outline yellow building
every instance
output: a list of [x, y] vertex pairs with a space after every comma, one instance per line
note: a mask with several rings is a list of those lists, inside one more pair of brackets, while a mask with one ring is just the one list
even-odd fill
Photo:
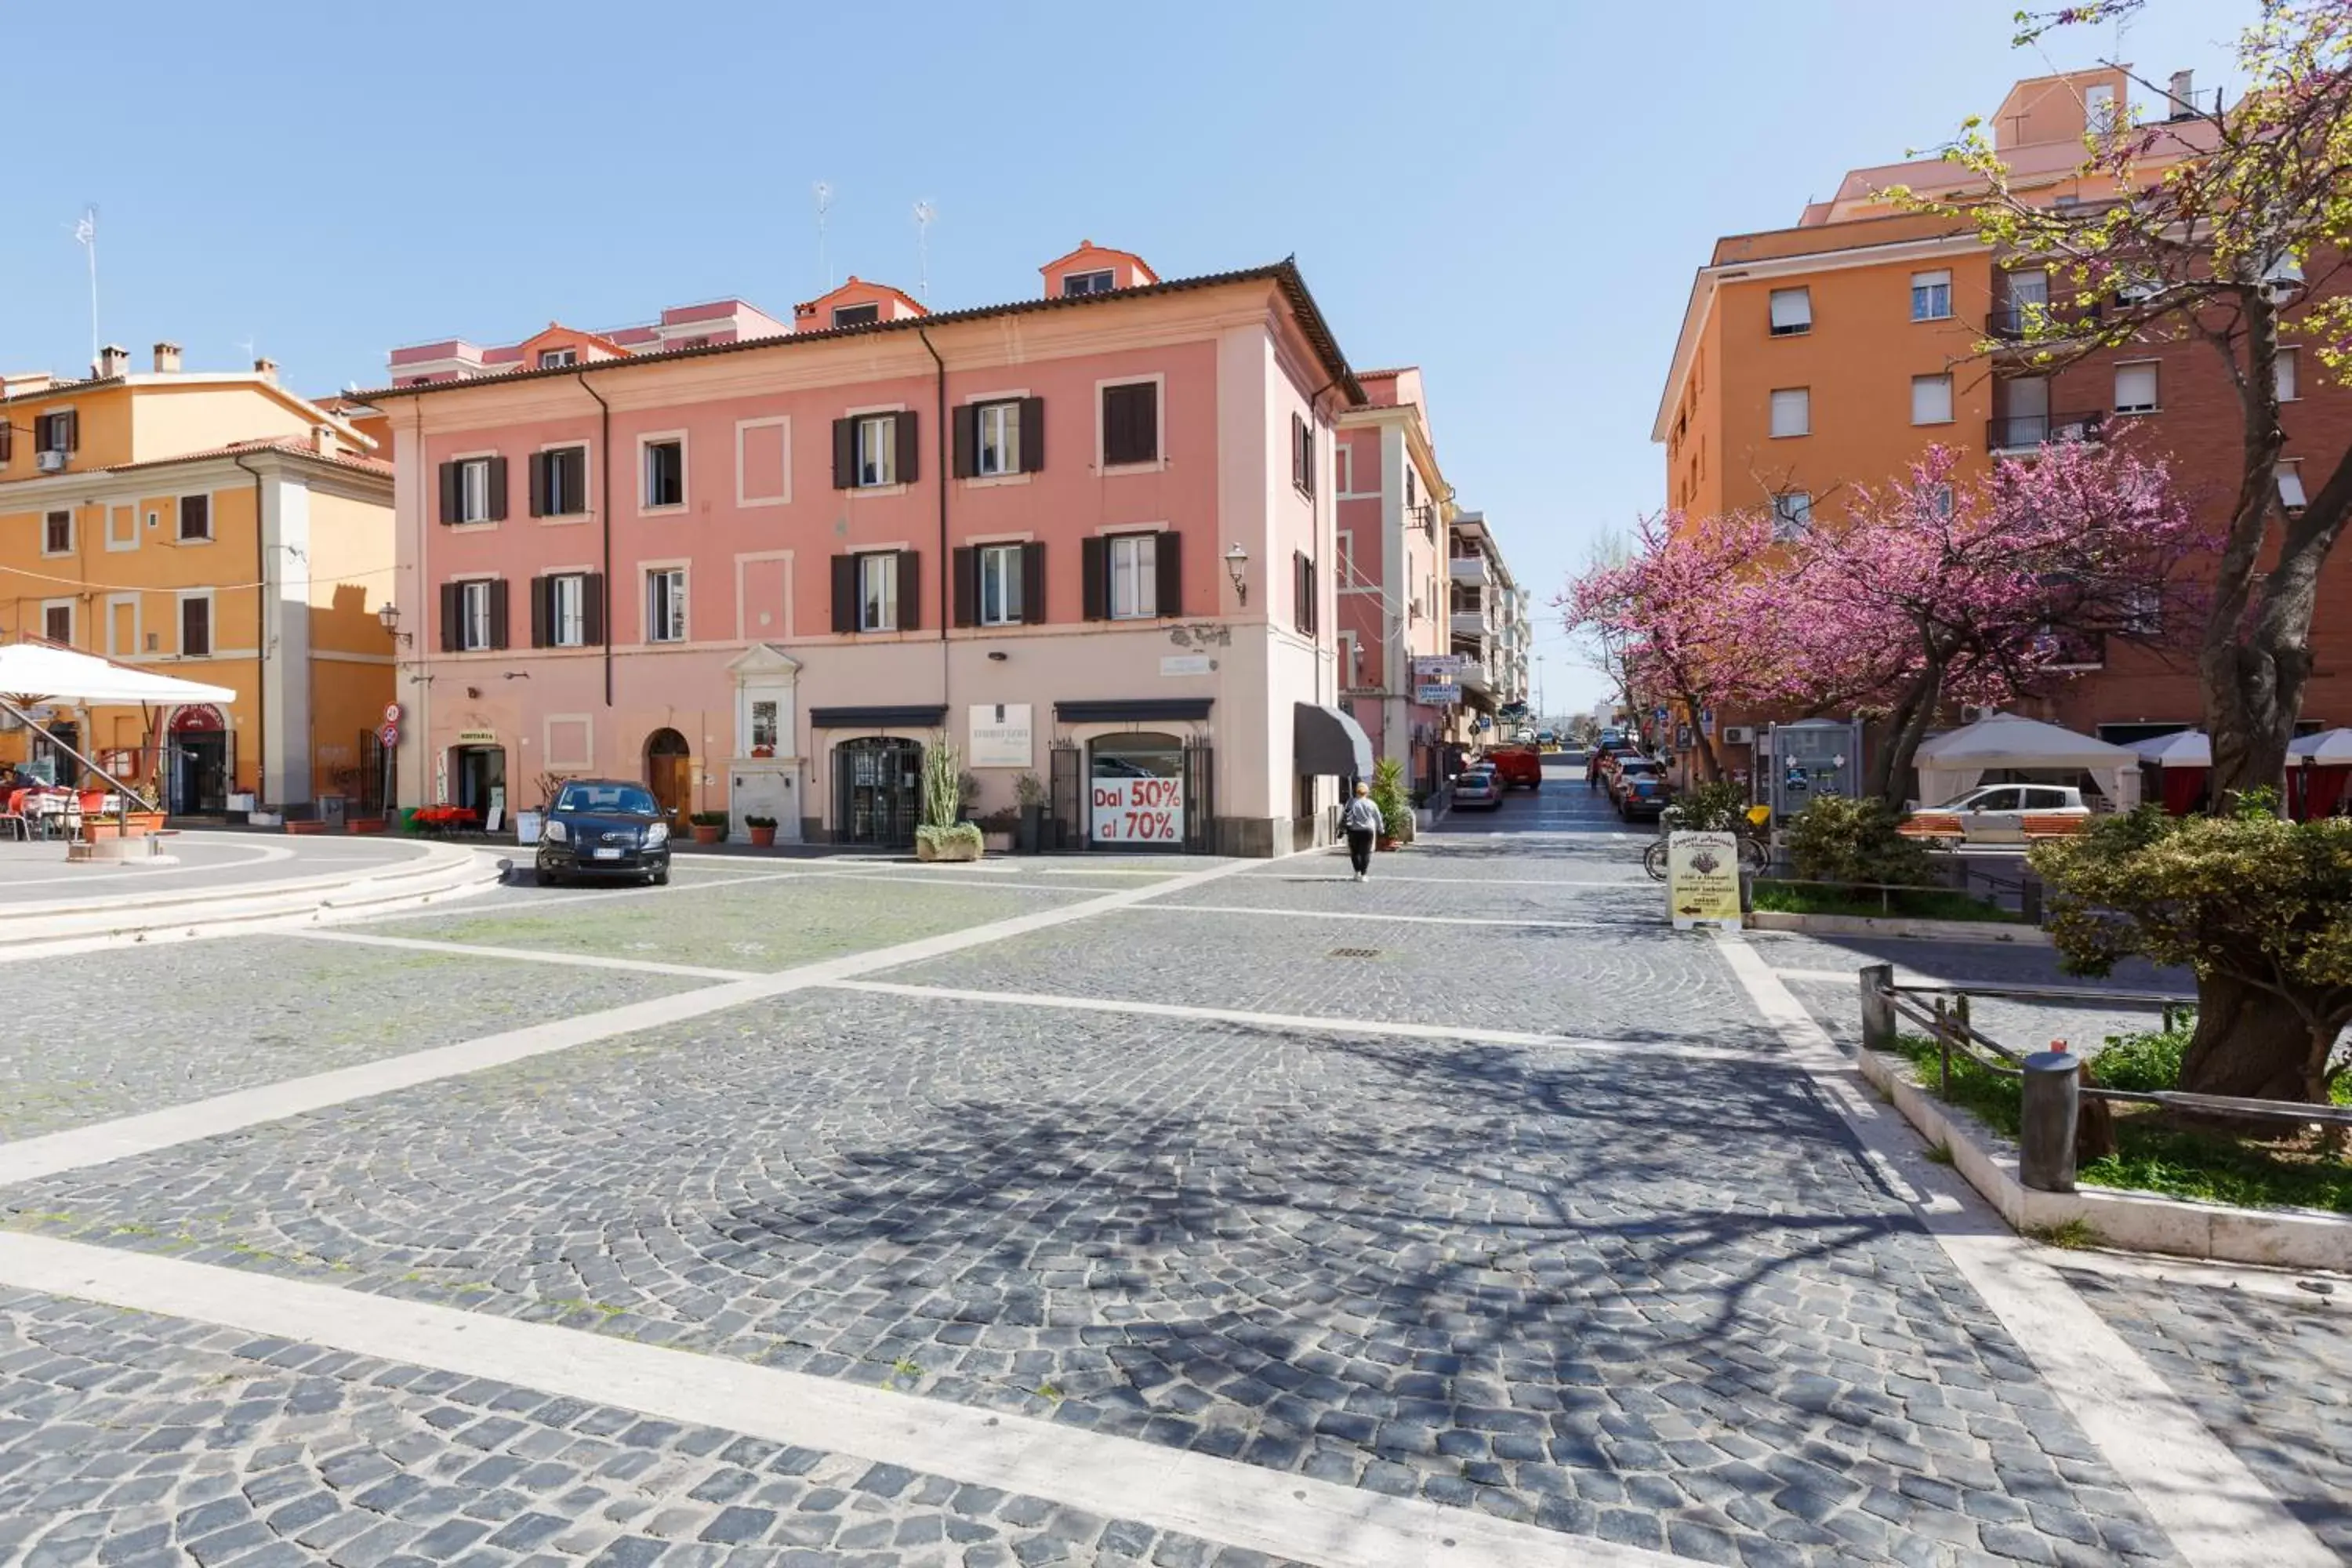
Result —
[[[269, 361], [237, 374], [183, 373], [176, 345], [155, 344], [152, 371], [131, 373], [125, 352], [110, 346], [86, 381], [19, 374], [0, 379], [0, 642], [32, 637], [236, 690], [227, 711], [205, 704], [162, 712], [111, 709], [61, 710], [42, 724], [123, 778], [155, 782], [173, 812], [217, 812], [246, 805], [303, 809], [322, 795], [373, 799], [377, 787], [370, 741], [394, 697], [393, 644], [372, 607], [390, 596], [394, 555], [391, 470], [352, 409], [312, 403], [280, 387]], [[79, 763], [21, 728], [0, 735], [0, 759], [79, 783]]]

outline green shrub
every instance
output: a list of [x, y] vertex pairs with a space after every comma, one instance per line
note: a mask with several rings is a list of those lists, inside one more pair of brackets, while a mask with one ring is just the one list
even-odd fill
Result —
[[725, 811], [705, 810], [692, 813], [689, 818], [691, 824], [698, 826], [727, 826], [730, 821], [729, 814]]
[[2192, 1015], [2178, 1022], [2174, 1028], [2109, 1036], [2091, 1064], [2096, 1081], [2105, 1087], [2142, 1093], [2178, 1089], [2183, 1056], [2194, 1033]]
[[1376, 763], [1371, 784], [1371, 799], [1383, 818], [1383, 837], [1403, 840], [1412, 837], [1413, 826], [1412, 809], [1403, 781], [1403, 766], [1398, 759], [1383, 758]]
[[746, 814], [744, 820], [747, 828], [755, 829], [773, 829], [779, 825], [775, 817]]
[[1744, 788], [1733, 781], [1718, 780], [1701, 784], [1680, 795], [1664, 812], [1664, 825], [1671, 829], [1716, 832], [1735, 831], [1742, 825], [1748, 804]]
[[1897, 833], [1898, 819], [1894, 811], [1879, 799], [1825, 795], [1816, 797], [1788, 826], [1788, 844], [1799, 878], [1851, 884], [1872, 883], [1913, 886], [1932, 885], [1930, 851], [1922, 844]]

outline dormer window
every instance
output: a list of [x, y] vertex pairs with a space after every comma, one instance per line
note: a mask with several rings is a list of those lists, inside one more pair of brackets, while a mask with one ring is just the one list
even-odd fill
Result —
[[832, 326], [837, 329], [876, 324], [880, 321], [878, 303], [868, 303], [834, 307], [832, 313]]
[[1111, 292], [1116, 285], [1112, 268], [1067, 273], [1063, 279], [1065, 297], [1071, 297]]
[[539, 369], [562, 368], [575, 365], [578, 362], [578, 350], [572, 346], [556, 349], [544, 349], [539, 352], [537, 358], [537, 365]]

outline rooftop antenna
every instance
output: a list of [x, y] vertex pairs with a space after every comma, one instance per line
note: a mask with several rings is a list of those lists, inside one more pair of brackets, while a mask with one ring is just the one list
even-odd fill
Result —
[[246, 363], [249, 366], [256, 362], [257, 342], [256, 338], [249, 335], [247, 339], [236, 341], [233, 345], [240, 348]]
[[826, 251], [826, 217], [834, 195], [832, 186], [824, 180], [817, 180], [813, 186], [817, 238], [818, 257], [824, 291], [831, 291], [833, 280]]
[[936, 206], [929, 198], [914, 202], [913, 214], [919, 235], [919, 282], [918, 298], [928, 306], [928, 229], [936, 217]]
[[94, 204], [86, 205], [85, 214], [70, 227], [74, 239], [86, 250], [90, 290], [91, 358], [92, 374], [96, 374], [100, 353], [99, 302], [96, 239], [99, 213]]

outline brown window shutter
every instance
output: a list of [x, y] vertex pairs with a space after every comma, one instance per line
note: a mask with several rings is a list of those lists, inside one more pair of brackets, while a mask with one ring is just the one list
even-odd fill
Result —
[[564, 473], [563, 492], [566, 514], [583, 513], [589, 510], [586, 505], [585, 448], [566, 448], [558, 456]]
[[553, 579], [544, 576], [534, 576], [529, 584], [530, 632], [530, 646], [534, 648], [542, 648], [551, 645], [551, 599]]
[[459, 584], [449, 583], [440, 585], [440, 626], [439, 647], [444, 652], [457, 652], [460, 645], [460, 621], [462, 615], [462, 587]]
[[1302, 632], [1307, 629], [1306, 557], [1303, 552], [1294, 552], [1293, 574], [1294, 621], [1296, 628]]
[[548, 472], [550, 453], [532, 453], [528, 458], [530, 500], [530, 514], [533, 517], [547, 516], [548, 492]]
[[[919, 569], [919, 552], [913, 551], [897, 552], [898, 629], [904, 631], [918, 630], [920, 625], [921, 583]], [[899, 418], [903, 421], [912, 416], [902, 415]]]
[[856, 488], [856, 422], [847, 417], [833, 421], [833, 489], [843, 489]]
[[1045, 426], [1042, 397], [1032, 396], [1019, 399], [1019, 418], [1021, 439], [1020, 465], [1022, 473], [1042, 472], [1045, 459]]
[[606, 579], [603, 574], [587, 574], [583, 578], [583, 637], [585, 644], [602, 644], [605, 637], [605, 601]]
[[855, 633], [858, 628], [858, 556], [841, 553], [831, 558], [832, 605], [832, 628], [835, 633]]
[[1304, 458], [1303, 423], [1294, 412], [1291, 420], [1290, 448], [1293, 485], [1303, 488], [1305, 480]]
[[504, 521], [508, 514], [508, 491], [509, 486], [507, 459], [501, 457], [492, 457], [488, 463], [488, 515], [491, 521]]
[[1134, 387], [1133, 414], [1135, 428], [1133, 433], [1139, 461], [1155, 461], [1160, 459], [1157, 403], [1159, 387], [1157, 383], [1139, 383]]
[[62, 448], [69, 452], [79, 449], [79, 410], [65, 410], [59, 416], [62, 422], [63, 437]]
[[959, 479], [976, 477], [977, 471], [978, 419], [980, 405], [966, 404], [952, 409], [952, 474]]
[[952, 562], [953, 601], [953, 625], [959, 627], [970, 627], [978, 625], [979, 574], [979, 550], [968, 546], [954, 548]]
[[1032, 542], [1022, 546], [1023, 559], [1021, 619], [1024, 624], [1037, 625], [1046, 621], [1046, 604], [1045, 565], [1045, 545], [1041, 542]]
[[455, 523], [460, 515], [460, 483], [459, 464], [452, 461], [440, 464], [438, 468], [439, 493], [439, 523], [446, 525]]
[[4, 418], [0, 418], [0, 463], [5, 463], [13, 459], [13, 426]]
[[920, 468], [919, 458], [919, 416], [914, 411], [902, 411], [896, 415], [895, 480], [900, 483], [912, 483], [919, 478]]
[[1173, 531], [1159, 533], [1155, 546], [1156, 584], [1156, 615], [1164, 617], [1182, 616], [1181, 536]]
[[508, 582], [499, 578], [488, 584], [488, 597], [489, 647], [495, 649], [506, 649], [509, 645], [509, 627]]
[[1099, 621], [1108, 618], [1108, 540], [1097, 535], [1082, 541], [1083, 618], [1089, 621]]
[[1311, 424], [1302, 422], [1303, 468], [1303, 489], [1311, 499], [1316, 493], [1317, 482], [1316, 434]]

